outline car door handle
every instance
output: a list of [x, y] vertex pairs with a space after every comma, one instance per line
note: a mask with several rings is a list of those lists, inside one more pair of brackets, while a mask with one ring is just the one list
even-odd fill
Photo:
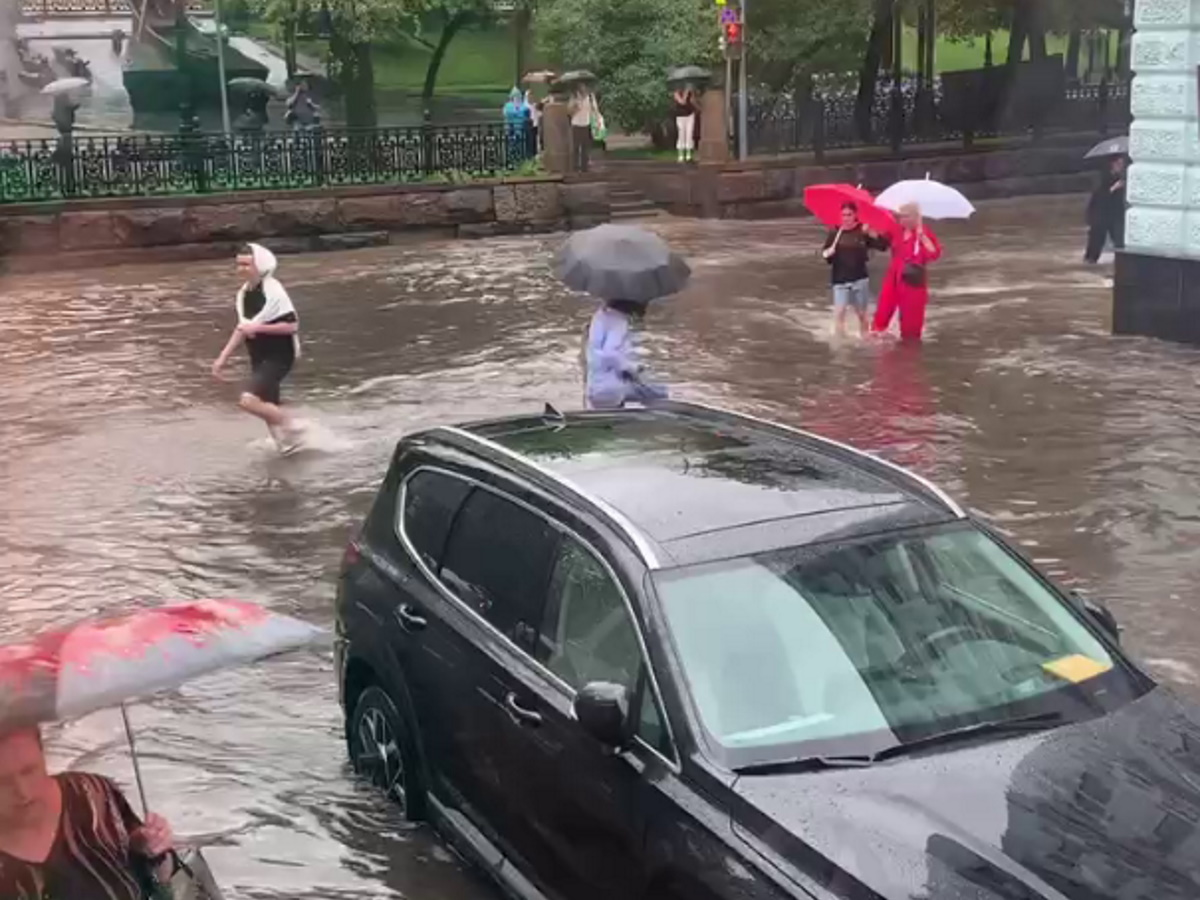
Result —
[[518, 701], [515, 693], [509, 692], [505, 699], [505, 709], [516, 724], [527, 727], [538, 727], [542, 722], [542, 717], [540, 713], [523, 707]]
[[418, 612], [411, 604], [402, 604], [396, 610], [395, 614], [401, 625], [407, 631], [420, 631], [427, 627], [428, 622], [426, 618], [418, 613]]

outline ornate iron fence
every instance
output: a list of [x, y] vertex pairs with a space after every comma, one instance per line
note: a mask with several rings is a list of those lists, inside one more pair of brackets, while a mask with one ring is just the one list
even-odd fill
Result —
[[899, 104], [895, 104], [890, 85], [881, 85], [869, 110], [860, 112], [853, 92], [803, 98], [792, 95], [752, 96], [747, 121], [750, 153], [763, 154], [812, 151], [818, 154], [835, 149], [971, 140], [976, 138], [1058, 131], [1094, 132], [1101, 135], [1124, 131], [1129, 125], [1129, 83], [1089, 85], [1067, 88], [1058, 106], [1037, 123], [1020, 116], [1000, 116], [989, 128], [967, 135], [945, 103], [938, 83], [920, 93], [906, 81], [899, 92]]
[[347, 130], [324, 129], [229, 136], [223, 134], [102, 136], [64, 135], [57, 139], [0, 142], [0, 203], [92, 198], [285, 189], [494, 176], [517, 170], [531, 158], [527, 134], [502, 124], [469, 125]]

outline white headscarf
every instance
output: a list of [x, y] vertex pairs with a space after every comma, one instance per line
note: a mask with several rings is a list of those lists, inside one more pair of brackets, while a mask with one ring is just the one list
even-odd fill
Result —
[[[284, 286], [273, 276], [278, 264], [276, 256], [268, 249], [258, 244], [251, 243], [247, 245], [251, 252], [254, 267], [261, 285], [264, 298], [263, 308], [253, 317], [246, 317], [244, 309], [245, 292], [254, 285], [250, 283], [245, 284], [239, 289], [236, 299], [236, 308], [239, 324], [250, 322], [258, 324], [271, 323], [290, 313], [296, 316], [296, 310]], [[300, 358], [300, 343], [298, 334], [293, 336], [296, 358]]]

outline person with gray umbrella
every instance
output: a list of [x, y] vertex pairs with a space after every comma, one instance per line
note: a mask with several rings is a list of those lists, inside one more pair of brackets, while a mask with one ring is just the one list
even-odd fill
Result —
[[572, 236], [557, 255], [556, 272], [565, 285], [596, 297], [602, 302], [590, 320], [583, 346], [585, 389], [585, 405], [594, 409], [618, 409], [631, 402], [645, 404], [668, 397], [668, 388], [647, 380], [638, 353], [636, 333], [652, 301], [680, 292], [690, 278], [690, 268], [660, 237], [637, 227], [604, 225]]
[[1118, 138], [1102, 142], [1087, 155], [1088, 159], [1105, 159], [1106, 168], [1090, 198], [1087, 210], [1087, 219], [1089, 230], [1084, 258], [1088, 264], [1097, 264], [1107, 242], [1110, 238], [1114, 247], [1121, 250], [1124, 246], [1124, 232], [1126, 208], [1126, 175], [1128, 163], [1128, 138]]

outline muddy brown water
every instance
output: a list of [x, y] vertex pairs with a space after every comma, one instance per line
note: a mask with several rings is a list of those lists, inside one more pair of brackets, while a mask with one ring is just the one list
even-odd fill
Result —
[[[531, 237], [283, 258], [280, 273], [303, 317], [304, 355], [286, 394], [313, 427], [318, 450], [282, 460], [270, 450], [261, 428], [234, 408], [236, 386], [214, 382], [207, 372], [232, 323], [233, 263], [140, 266], [0, 279], [0, 640], [99, 610], [175, 598], [241, 595], [327, 626], [340, 550], [369, 504], [398, 436], [430, 423], [579, 403], [578, 343], [590, 306], [557, 287], [547, 268], [556, 237]], [[992, 203], [972, 223], [940, 229], [948, 252], [934, 273], [928, 342], [918, 351], [830, 338], [826, 272], [814, 249], [822, 235], [807, 221], [750, 223], [666, 220], [654, 226], [692, 258], [696, 278], [686, 294], [651, 311], [647, 339], [649, 361], [680, 397], [713, 402], [808, 427], [889, 457], [933, 478], [1007, 533], [1060, 581], [1108, 600], [1126, 627], [1127, 643], [1159, 676], [1192, 693], [1200, 686], [1200, 636], [1194, 587], [1200, 574], [1200, 410], [1195, 373], [1200, 353], [1187, 347], [1109, 336], [1110, 269], [1081, 266], [1081, 198]], [[217, 875], [234, 898], [335, 897], [488, 898], [495, 895], [424, 830], [406, 827], [346, 768], [330, 655], [314, 653], [208, 678], [135, 707], [152, 803], [184, 834], [203, 839]], [[131, 784], [117, 716], [105, 712], [52, 730], [55, 763], [107, 772]]]

